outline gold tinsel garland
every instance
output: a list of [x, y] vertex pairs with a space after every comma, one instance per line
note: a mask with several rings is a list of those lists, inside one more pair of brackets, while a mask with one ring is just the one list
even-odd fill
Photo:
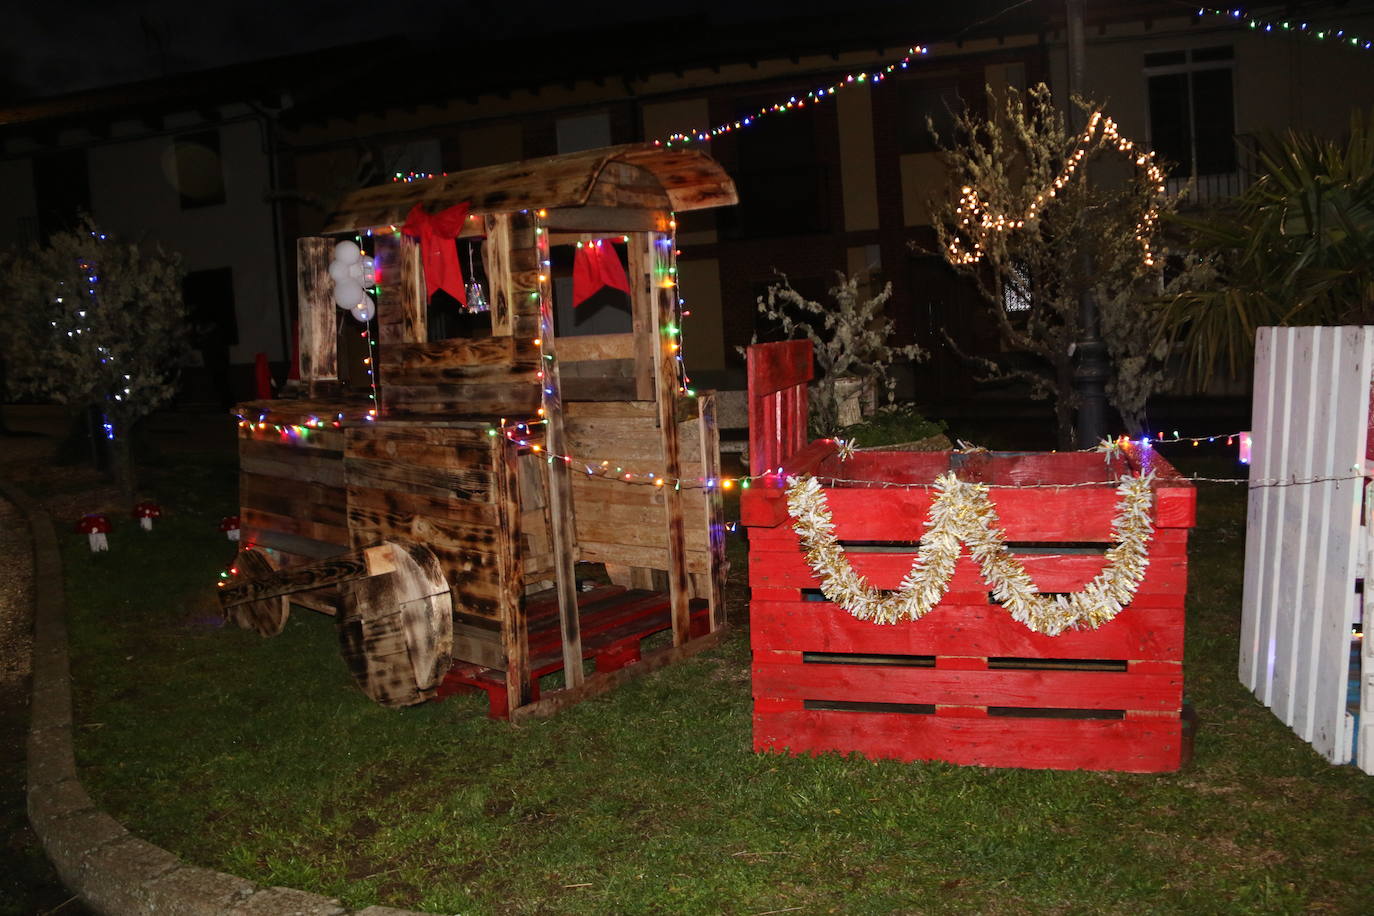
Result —
[[787, 505], [808, 562], [819, 578], [824, 596], [857, 618], [883, 624], [919, 619], [935, 607], [947, 591], [963, 543], [979, 566], [996, 599], [1016, 619], [1035, 632], [1054, 636], [1070, 628], [1094, 628], [1114, 618], [1130, 601], [1143, 578], [1152, 534], [1153, 475], [1123, 477], [1117, 489], [1118, 499], [1113, 525], [1115, 545], [1105, 552], [1106, 566], [1080, 593], [1042, 596], [1020, 562], [1009, 551], [986, 485], [962, 482], [950, 471], [934, 481], [935, 496], [914, 564], [896, 592], [884, 594], [853, 571], [837, 539], [824, 491], [816, 477], [788, 478]]

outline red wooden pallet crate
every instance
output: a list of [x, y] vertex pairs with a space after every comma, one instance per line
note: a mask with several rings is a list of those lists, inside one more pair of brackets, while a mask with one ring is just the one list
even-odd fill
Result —
[[[771, 423], [751, 432], [751, 473], [766, 475], [742, 494], [741, 518], [749, 533], [755, 750], [797, 753], [858, 752], [867, 756], [991, 766], [1160, 772], [1180, 768], [1191, 745], [1183, 712], [1184, 603], [1187, 580], [1187, 533], [1194, 523], [1195, 493], [1153, 450], [1128, 448], [1108, 463], [1101, 454], [860, 452], [841, 462], [834, 442], [818, 441], [796, 450], [796, 425], [805, 415], [804, 383], [810, 372], [793, 342], [751, 356], [751, 400], [786, 401], [790, 410], [769, 413]], [[1103, 569], [1118, 497], [1115, 480], [1123, 473], [1154, 472], [1154, 529], [1145, 576], [1128, 608], [1099, 628], [1042, 636], [1016, 621], [993, 599], [980, 571], [964, 550], [944, 599], [922, 619], [890, 626], [863, 621], [825, 600], [787, 515], [784, 480], [790, 475], [813, 474], [822, 481], [839, 541], [852, 567], [878, 589], [897, 589], [913, 563], [931, 503], [935, 478], [952, 469], [961, 480], [989, 484], [1005, 539], [1042, 593], [1079, 591]]]

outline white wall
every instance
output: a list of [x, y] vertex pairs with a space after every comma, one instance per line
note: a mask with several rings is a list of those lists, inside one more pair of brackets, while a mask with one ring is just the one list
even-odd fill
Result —
[[[1105, 35], [1090, 27], [1086, 39], [1085, 80], [1090, 97], [1106, 103], [1106, 112], [1117, 121], [1124, 135], [1143, 142], [1148, 140], [1148, 119], [1144, 57], [1145, 53], [1230, 45], [1234, 50], [1233, 85], [1237, 133], [1242, 135], [1291, 127], [1311, 129], [1328, 136], [1340, 136], [1347, 127], [1352, 108], [1368, 109], [1374, 102], [1374, 53], [1295, 35], [1266, 34], [1246, 27], [1228, 27], [1218, 17], [1205, 17], [1194, 25], [1187, 19], [1156, 21], [1148, 31], [1138, 24], [1111, 26]], [[1057, 101], [1063, 106], [1067, 97], [1067, 60], [1062, 37], [1051, 49], [1051, 72]], [[1356, 34], [1374, 34], [1374, 17], [1349, 15], [1342, 24]]]
[[269, 183], [268, 164], [257, 123], [248, 120], [219, 127], [226, 201], [222, 204], [182, 210], [176, 188], [172, 136], [157, 137], [92, 147], [88, 154], [92, 212], [100, 224], [129, 238], [152, 240], [181, 253], [186, 271], [231, 266], [240, 343], [231, 349], [230, 358], [233, 363], [252, 363], [257, 352], [265, 352], [271, 360], [284, 360], [270, 206], [265, 198]]

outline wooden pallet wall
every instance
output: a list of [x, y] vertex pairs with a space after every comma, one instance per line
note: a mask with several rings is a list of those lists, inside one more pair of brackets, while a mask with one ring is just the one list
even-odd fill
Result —
[[540, 401], [539, 379], [540, 353], [532, 338], [524, 339], [509, 336], [471, 339], [458, 338], [419, 343], [395, 343], [379, 348], [382, 414], [390, 420], [427, 419], [451, 419], [532, 416], [538, 409]]
[[349, 546], [342, 465], [343, 432], [336, 429], [312, 430], [303, 436], [278, 432], [274, 427], [260, 428], [240, 429], [240, 487], [243, 524], [245, 528], [279, 531], [328, 545]]
[[504, 614], [499, 556], [502, 527], [494, 492], [493, 441], [484, 429], [389, 424], [348, 428], [343, 457], [347, 495], [347, 517], [355, 548], [389, 539], [411, 540], [426, 545], [434, 554], [452, 589], [455, 619], [455, 654], [460, 658], [501, 666], [500, 631]]
[[[1364, 772], [1374, 774], [1374, 653], [1371, 647], [1369, 606], [1371, 591], [1368, 484], [1371, 380], [1374, 375], [1374, 326], [1259, 328], [1256, 337], [1253, 401], [1253, 438], [1240, 640], [1239, 678], [1273, 713], [1333, 764], [1354, 761]], [[1359, 606], [1361, 577], [1365, 612], [1358, 731], [1350, 708], [1351, 631]]]
[[[754, 487], [746, 496], [749, 531], [755, 750], [811, 753], [858, 751], [868, 756], [989, 766], [1162, 772], [1176, 770], [1187, 757], [1188, 725], [1183, 713], [1183, 660], [1188, 531], [1194, 524], [1195, 494], [1161, 459], [1146, 464], [1156, 474], [1154, 527], [1146, 573], [1127, 608], [1101, 627], [1048, 636], [1033, 632], [1000, 607], [976, 563], [963, 551], [944, 597], [920, 620], [883, 626], [859, 619], [825, 598], [776, 488]], [[1003, 482], [1047, 480], [1066, 487], [996, 488], [990, 492], [1006, 542], [1042, 594], [1081, 591], [1106, 566], [1118, 496], [1114, 485], [1081, 486], [1085, 466], [1096, 460], [1098, 478], [1106, 477], [1099, 456], [1047, 454], [984, 458], [961, 466], [961, 477]], [[911, 571], [934, 497], [930, 487], [826, 487], [835, 533], [853, 570], [875, 589], [897, 590]], [[962, 455], [871, 452], [860, 463], [816, 471], [884, 483], [911, 479], [913, 469]], [[1142, 468], [1133, 452], [1132, 472]]]
[[[655, 402], [572, 402], [564, 406], [570, 451], [580, 462], [571, 466], [579, 559], [583, 561], [616, 564], [662, 570], [669, 569], [665, 489], [643, 479], [647, 472], [662, 474], [664, 463]], [[708, 493], [694, 485], [681, 490], [686, 520], [687, 571], [703, 575], [711, 570], [711, 545], [707, 527]], [[702, 458], [700, 422], [696, 416], [678, 423], [683, 477], [694, 482], [708, 476]], [[607, 471], [623, 468], [619, 479], [608, 479]], [[635, 475], [635, 482], [623, 481], [624, 472]], [[588, 465], [597, 473], [588, 475]]]
[[[346, 551], [350, 545], [346, 507], [347, 500], [342, 462], [344, 432], [333, 428], [284, 433], [270, 425], [260, 428], [255, 425], [239, 429], [240, 474], [239, 485], [243, 544], [265, 548], [279, 568], [296, 566]], [[293, 601], [331, 614], [337, 609], [337, 589], [327, 589], [292, 597]]]

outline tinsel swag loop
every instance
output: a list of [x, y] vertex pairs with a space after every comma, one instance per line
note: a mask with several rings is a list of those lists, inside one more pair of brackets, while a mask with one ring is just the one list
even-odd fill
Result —
[[788, 477], [787, 506], [810, 566], [820, 580], [823, 596], [859, 619], [884, 624], [918, 620], [937, 605], [948, 589], [962, 545], [966, 545], [997, 601], [1017, 620], [1035, 632], [1053, 636], [1072, 628], [1095, 628], [1112, 619], [1131, 601], [1148, 565], [1148, 548], [1152, 536], [1153, 474], [1121, 478], [1113, 526], [1115, 544], [1105, 552], [1106, 566], [1082, 591], [1067, 595], [1043, 596], [1007, 545], [986, 485], [962, 482], [950, 471], [934, 481], [935, 495], [914, 563], [898, 590], [886, 595], [853, 571], [834, 533], [834, 525], [823, 488], [815, 477]]

